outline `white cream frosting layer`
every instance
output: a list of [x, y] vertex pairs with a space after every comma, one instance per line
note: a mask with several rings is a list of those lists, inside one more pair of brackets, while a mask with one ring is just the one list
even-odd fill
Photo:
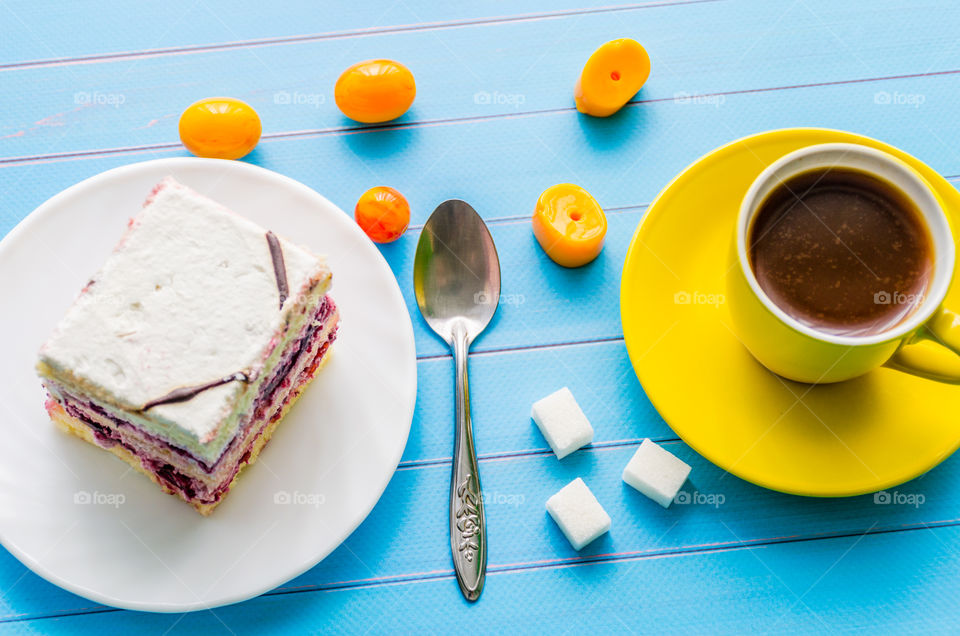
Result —
[[[215, 459], [233, 436], [261, 381], [288, 341], [298, 336], [313, 312], [300, 310], [314, 306], [329, 289], [330, 273], [324, 261], [300, 247], [280, 238], [290, 295], [281, 309], [276, 277], [265, 229], [169, 178], [160, 183], [109, 258], [68, 311], [40, 352], [40, 372], [69, 388], [117, 408], [132, 422], [208, 460]], [[240, 372], [247, 373], [251, 383], [234, 381], [203, 392], [185, 402], [158, 405], [140, 414], [140, 407], [177, 389], [200, 385]]]

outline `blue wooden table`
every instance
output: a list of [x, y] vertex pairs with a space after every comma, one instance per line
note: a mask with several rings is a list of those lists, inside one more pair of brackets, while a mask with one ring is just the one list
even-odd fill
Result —
[[[573, 631], [808, 632], [956, 630], [960, 611], [960, 461], [954, 458], [897, 491], [915, 495], [907, 505], [877, 503], [873, 495], [841, 500], [797, 498], [764, 490], [724, 473], [683, 445], [652, 407], [627, 362], [619, 316], [619, 279], [629, 239], [654, 195], [681, 169], [703, 153], [732, 139], [771, 128], [817, 126], [851, 130], [898, 145], [956, 181], [960, 174], [960, 4], [949, 2], [798, 0], [668, 0], [590, 7], [587, 0], [516, 0], [257, 3], [220, 0], [57, 2], [0, 0], [0, 236], [44, 200], [79, 180], [122, 164], [187, 154], [177, 140], [177, 117], [186, 104], [210, 95], [230, 95], [250, 102], [263, 117], [264, 140], [246, 160], [301, 180], [349, 211], [364, 189], [383, 184], [399, 188], [412, 203], [412, 227], [399, 242], [381, 248], [402, 287], [416, 330], [420, 389], [409, 444], [386, 494], [363, 525], [322, 564], [266, 595], [239, 605], [186, 615], [151, 615], [99, 606], [48, 584], [0, 550], [0, 629], [28, 633], [203, 633], [479, 631]], [[411, 294], [411, 266], [420, 226], [440, 200], [467, 199], [487, 219], [501, 254], [504, 302], [472, 359], [474, 415], [489, 522], [489, 573], [483, 599], [472, 607], [463, 602], [453, 577], [446, 522], [453, 416], [452, 359], [419, 317]], [[591, 190], [609, 215], [608, 243], [599, 260], [580, 270], [562, 270], [543, 256], [527, 221], [539, 192], [554, 183], [571, 181]], [[412, 110], [394, 124], [369, 131], [345, 119], [333, 105], [332, 84], [346, 65], [375, 56], [401, 60], [415, 72], [419, 92]], [[627, 36], [643, 42], [652, 57], [651, 79], [628, 107], [610, 119], [587, 119], [573, 109], [572, 86], [588, 55], [605, 40]], [[714, 499], [664, 510], [620, 483], [620, 472], [643, 437], [651, 437], [692, 465], [692, 487]], [[530, 403], [563, 385], [570, 387], [597, 430], [593, 445], [558, 463], [529, 418]], [[545, 513], [544, 500], [577, 475], [585, 478], [613, 519], [613, 531], [577, 554]]]

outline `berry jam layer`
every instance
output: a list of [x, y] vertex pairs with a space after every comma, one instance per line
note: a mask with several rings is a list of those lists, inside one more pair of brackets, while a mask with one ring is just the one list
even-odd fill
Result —
[[211, 465], [206, 464], [185, 450], [146, 432], [92, 401], [73, 395], [54, 385], [48, 385], [49, 398], [47, 408], [53, 418], [58, 410], [91, 430], [95, 443], [108, 450], [120, 445], [126, 452], [118, 455], [130, 461], [129, 456], [136, 458], [144, 471], [151, 475], [169, 491], [198, 507], [210, 507], [220, 501], [243, 466], [254, 461], [260, 448], [286, 410], [316, 374], [336, 336], [339, 320], [337, 308], [328, 295], [321, 304], [314, 319], [301, 336], [290, 343], [267, 380], [262, 383], [248, 415], [244, 419], [236, 434], [217, 461]]

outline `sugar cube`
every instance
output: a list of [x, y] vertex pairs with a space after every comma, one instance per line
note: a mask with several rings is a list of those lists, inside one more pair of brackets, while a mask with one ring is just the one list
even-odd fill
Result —
[[545, 507], [575, 550], [579, 550], [608, 531], [611, 526], [611, 519], [581, 478], [577, 478], [548, 499]]
[[649, 439], [644, 439], [624, 470], [622, 476], [623, 481], [665, 508], [669, 506], [686, 480], [691, 470], [690, 466]]
[[594, 430], [567, 386], [559, 390], [533, 404], [531, 416], [559, 460], [592, 441]]

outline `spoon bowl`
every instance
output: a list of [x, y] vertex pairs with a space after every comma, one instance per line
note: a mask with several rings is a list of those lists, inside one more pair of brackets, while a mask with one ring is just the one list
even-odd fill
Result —
[[486, 327], [497, 310], [500, 294], [500, 271], [498, 255], [490, 233], [482, 219], [469, 204], [460, 200], [448, 200], [438, 206], [423, 229], [418, 243], [414, 265], [414, 291], [420, 311], [428, 326], [452, 346], [454, 323], [463, 323], [471, 343]]

